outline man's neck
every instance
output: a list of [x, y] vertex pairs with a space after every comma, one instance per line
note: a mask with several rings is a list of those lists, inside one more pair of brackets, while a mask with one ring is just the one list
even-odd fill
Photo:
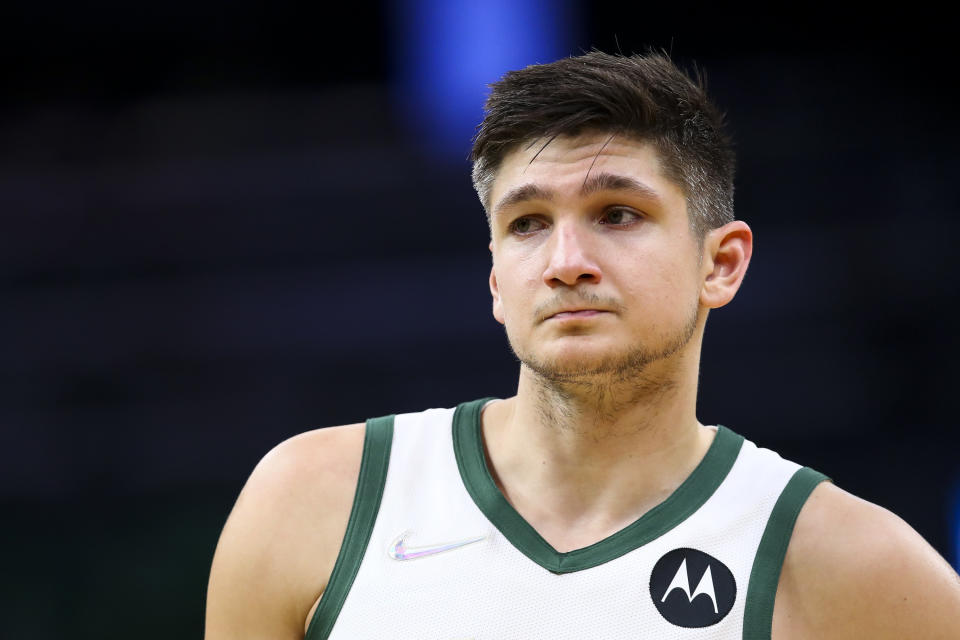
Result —
[[668, 497], [694, 469], [708, 449], [715, 431], [702, 427], [695, 417], [696, 371], [685, 371], [680, 375], [638, 375], [619, 380], [603, 379], [550, 382], [523, 366], [517, 397], [490, 406], [484, 414], [484, 435], [491, 472], [509, 502], [549, 542], [561, 552], [593, 544], [624, 527]]

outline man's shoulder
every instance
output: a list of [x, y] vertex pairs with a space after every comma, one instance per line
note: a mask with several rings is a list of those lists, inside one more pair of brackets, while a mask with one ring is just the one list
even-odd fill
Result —
[[275, 446], [258, 463], [244, 489], [244, 493], [261, 490], [271, 492], [277, 490], [285, 493], [291, 491], [295, 494], [315, 488], [317, 482], [336, 484], [344, 479], [355, 481], [358, 470], [365, 432], [365, 423], [352, 424], [311, 430], [292, 437]]
[[365, 431], [363, 422], [308, 431], [292, 437], [275, 446], [257, 464], [242, 490], [230, 518], [251, 516], [257, 519], [280, 516], [293, 527], [313, 523], [318, 518], [325, 518], [331, 511], [351, 502], [359, 472]]
[[360, 423], [309, 431], [286, 440], [267, 453], [255, 468], [240, 494], [222, 533], [214, 559], [208, 592], [207, 637], [243, 637], [247, 636], [292, 637], [302, 636], [305, 616], [324, 588], [334, 565], [349, 517], [362, 458], [365, 424]]
[[890, 511], [852, 495], [829, 483], [821, 483], [811, 494], [798, 517], [785, 560], [778, 588], [773, 637], [864, 638], [960, 638], [960, 578], [927, 542], [905, 522]]
[[230, 518], [241, 516], [270, 522], [272, 527], [288, 527], [284, 537], [323, 536], [323, 542], [339, 544], [352, 504], [360, 468], [366, 425], [358, 423], [312, 430], [292, 437], [277, 445], [260, 460], [241, 492]]

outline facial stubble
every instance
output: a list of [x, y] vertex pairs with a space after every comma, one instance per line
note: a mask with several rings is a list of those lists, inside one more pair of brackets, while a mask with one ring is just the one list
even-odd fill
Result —
[[624, 352], [606, 355], [592, 362], [580, 361], [564, 362], [562, 358], [548, 360], [539, 358], [534, 354], [524, 350], [507, 334], [511, 348], [519, 361], [539, 378], [541, 382], [556, 388], [600, 385], [607, 387], [625, 383], [629, 386], [658, 387], [670, 387], [673, 382], [669, 372], [663, 371], [667, 378], [650, 376], [654, 364], [670, 360], [687, 346], [697, 331], [699, 306], [695, 301], [687, 315], [684, 322], [673, 330], [658, 337], [655, 344], [641, 343]]

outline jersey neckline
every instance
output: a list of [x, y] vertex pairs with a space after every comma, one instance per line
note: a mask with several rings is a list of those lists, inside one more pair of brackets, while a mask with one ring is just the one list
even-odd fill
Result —
[[455, 409], [452, 423], [453, 446], [460, 474], [466, 489], [479, 509], [514, 547], [540, 566], [554, 573], [568, 573], [583, 570], [611, 561], [665, 534], [691, 515], [711, 497], [732, 468], [744, 441], [743, 437], [722, 426], [718, 426], [716, 435], [704, 458], [682, 484], [664, 501], [621, 530], [602, 540], [586, 547], [566, 552], [558, 552], [511, 506], [494, 482], [485, 458], [480, 417], [483, 406], [494, 398], [485, 398], [461, 404]]

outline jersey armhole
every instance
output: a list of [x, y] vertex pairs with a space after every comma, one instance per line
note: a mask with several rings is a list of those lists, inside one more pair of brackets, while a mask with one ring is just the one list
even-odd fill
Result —
[[377, 516], [384, 488], [393, 438], [394, 415], [367, 420], [358, 482], [344, 538], [328, 583], [309, 625], [304, 640], [327, 640], [356, 576], [368, 545]]
[[821, 482], [829, 481], [829, 477], [804, 466], [795, 472], [781, 493], [770, 515], [760, 541], [751, 571], [745, 605], [743, 625], [743, 640], [770, 640], [775, 598], [784, 559], [798, 515], [812, 492]]

